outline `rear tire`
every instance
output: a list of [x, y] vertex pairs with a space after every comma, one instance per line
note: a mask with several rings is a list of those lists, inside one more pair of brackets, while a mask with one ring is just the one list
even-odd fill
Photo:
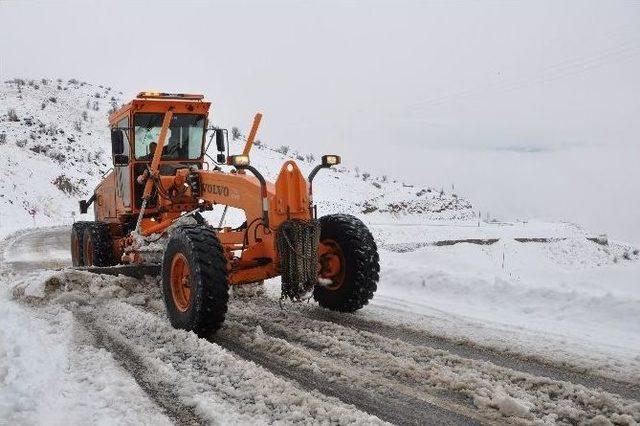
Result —
[[163, 257], [162, 273], [164, 301], [169, 319], [173, 327], [195, 332], [200, 338], [218, 330], [224, 321], [229, 297], [228, 291], [229, 287], [228, 281], [227, 262], [223, 248], [215, 232], [211, 227], [200, 225], [181, 226], [172, 233]]
[[339, 271], [333, 275], [333, 284], [327, 286], [315, 285], [313, 297], [322, 307], [341, 312], [353, 312], [365, 306], [373, 296], [379, 279], [379, 257], [375, 240], [364, 223], [354, 216], [343, 214], [332, 214], [320, 218], [321, 230], [320, 242], [332, 246], [340, 264]]
[[70, 244], [72, 263], [73, 266], [84, 266], [84, 247], [83, 243], [84, 239], [84, 232], [87, 226], [94, 222], [88, 221], [81, 221], [73, 223], [71, 231], [71, 237]]
[[83, 266], [95, 266], [102, 267], [115, 265], [113, 253], [113, 242], [108, 223], [102, 222], [88, 222], [85, 227], [83, 239]]

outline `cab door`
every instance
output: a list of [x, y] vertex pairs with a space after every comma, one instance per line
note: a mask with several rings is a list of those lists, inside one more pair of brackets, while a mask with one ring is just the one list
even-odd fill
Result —
[[123, 131], [124, 137], [124, 152], [127, 158], [120, 156], [116, 158], [116, 153], [113, 153], [115, 178], [116, 199], [120, 201], [125, 210], [131, 210], [131, 144], [129, 144], [131, 132], [129, 128], [129, 118], [126, 117], [119, 121], [117, 127]]

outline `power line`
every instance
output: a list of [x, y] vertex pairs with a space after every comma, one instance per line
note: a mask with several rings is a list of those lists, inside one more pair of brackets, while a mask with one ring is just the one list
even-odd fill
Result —
[[492, 91], [503, 92], [548, 82], [583, 73], [619, 61], [628, 59], [640, 53], [640, 39], [632, 39], [596, 53], [569, 59], [541, 69], [538, 75], [509, 81], [503, 81], [448, 94], [416, 102], [416, 107], [424, 107], [440, 105], [449, 101], [461, 99]]

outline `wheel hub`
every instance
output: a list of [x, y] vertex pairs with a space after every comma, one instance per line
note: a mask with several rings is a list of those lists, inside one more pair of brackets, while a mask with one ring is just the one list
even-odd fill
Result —
[[190, 307], [191, 287], [190, 267], [186, 258], [182, 253], [176, 253], [172, 261], [171, 268], [171, 288], [172, 296], [175, 306], [179, 311], [184, 312]]
[[345, 276], [345, 261], [343, 251], [336, 241], [327, 239], [322, 241], [321, 243], [324, 249], [320, 257], [320, 277], [331, 280], [332, 284], [323, 287], [329, 290], [338, 290], [343, 284]]

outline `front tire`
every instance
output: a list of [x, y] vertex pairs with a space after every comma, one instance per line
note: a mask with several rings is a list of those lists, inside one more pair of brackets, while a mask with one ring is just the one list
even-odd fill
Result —
[[322, 307], [341, 312], [353, 312], [368, 304], [377, 288], [377, 283], [379, 279], [379, 257], [376, 244], [370, 232], [364, 223], [354, 216], [342, 214], [332, 214], [320, 218], [321, 230], [320, 242], [323, 248], [320, 258], [321, 271], [320, 277], [331, 280], [331, 284], [315, 285], [313, 297]]
[[215, 232], [211, 227], [200, 225], [178, 227], [171, 236], [163, 257], [162, 272], [164, 301], [169, 319], [173, 327], [195, 332], [199, 336], [205, 336], [218, 330], [224, 321], [228, 302], [228, 282], [227, 263], [223, 248]]

